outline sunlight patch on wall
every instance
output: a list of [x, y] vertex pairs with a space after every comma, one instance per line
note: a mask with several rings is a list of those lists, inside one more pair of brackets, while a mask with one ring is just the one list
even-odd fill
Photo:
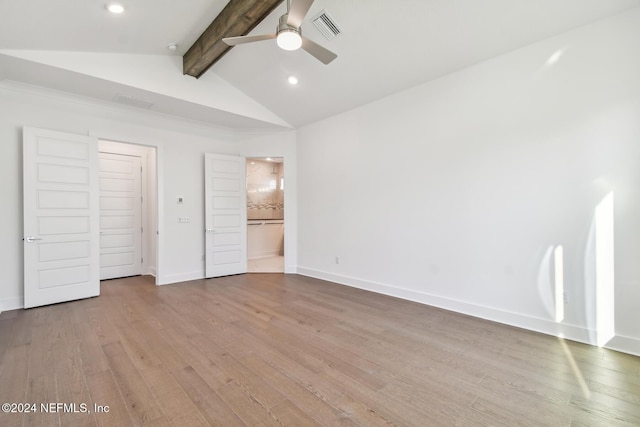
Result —
[[537, 282], [538, 294], [545, 309], [552, 319], [554, 315], [554, 310], [553, 291], [554, 285], [552, 282], [552, 258], [554, 249], [553, 246], [548, 246], [543, 255], [538, 269]]
[[596, 296], [595, 300], [596, 306], [596, 344], [602, 348], [609, 340], [615, 336], [614, 278], [614, 199], [612, 191], [597, 206], [595, 212], [595, 238]]
[[555, 296], [554, 300], [555, 306], [555, 322], [562, 322], [564, 319], [564, 257], [562, 244], [554, 249], [554, 292]]

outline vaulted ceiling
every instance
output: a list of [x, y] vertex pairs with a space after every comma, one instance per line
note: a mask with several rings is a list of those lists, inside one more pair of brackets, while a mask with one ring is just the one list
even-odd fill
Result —
[[[124, 14], [116, 16], [105, 12], [105, 0], [22, 0], [0, 2], [0, 78], [47, 87], [112, 102], [118, 102], [219, 125], [241, 128], [270, 127], [299, 127], [350, 109], [594, 21], [640, 6], [640, 0], [349, 0], [316, 0], [302, 25], [304, 35], [338, 54], [338, 59], [325, 66], [302, 50], [290, 52], [280, 50], [273, 40], [237, 46], [225, 55], [199, 79], [183, 75], [182, 56], [227, 5], [227, 0], [191, 0], [180, 2], [149, 0], [120, 0], [126, 9]], [[325, 9], [339, 26], [342, 35], [327, 41], [309, 20]], [[287, 5], [283, 2], [252, 30], [250, 34], [273, 33]], [[300, 80], [294, 87], [286, 81], [292, 74]], [[170, 51], [166, 46], [176, 43], [176, 51]]]
[[[187, 51], [183, 57], [183, 67], [184, 73], [195, 77], [200, 77], [214, 64], [224, 56], [231, 48], [224, 38], [229, 37], [245, 36], [262, 21], [280, 4], [283, 0], [230, 0], [224, 8], [196, 41]], [[310, 4], [314, 0], [297, 0], [295, 4]]]

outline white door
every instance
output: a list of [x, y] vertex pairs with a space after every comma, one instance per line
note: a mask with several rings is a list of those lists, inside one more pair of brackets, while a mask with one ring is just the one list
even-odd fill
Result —
[[142, 274], [142, 230], [141, 209], [142, 205], [141, 190], [141, 162], [140, 157], [115, 154], [99, 153], [100, 186], [100, 280], [138, 275]]
[[85, 298], [100, 295], [99, 275], [99, 199], [98, 176], [98, 143], [97, 138], [25, 127], [23, 131], [24, 285], [24, 304], [26, 308]]
[[244, 157], [222, 155], [206, 153], [205, 158], [205, 261], [205, 273], [207, 278], [246, 273], [247, 269], [246, 172], [246, 161]]

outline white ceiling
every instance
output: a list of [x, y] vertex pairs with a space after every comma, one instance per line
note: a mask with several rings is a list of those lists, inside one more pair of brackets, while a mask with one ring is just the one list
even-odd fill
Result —
[[[273, 40], [235, 47], [206, 73], [214, 73], [294, 127], [305, 125], [555, 35], [640, 5], [639, 0], [316, 0], [303, 24], [303, 34], [338, 54], [338, 59], [325, 66], [303, 51], [287, 52], [278, 49]], [[119, 0], [128, 9], [122, 16], [112, 16], [105, 11], [106, 0], [9, 0], [0, 2], [0, 51], [5, 53], [15, 50], [92, 52], [115, 54], [160, 55], [182, 55], [226, 5], [227, 0]], [[108, 77], [79, 79], [78, 73], [0, 55], [0, 64], [7, 78], [111, 101], [126, 91]], [[236, 127], [254, 127], [266, 123], [220, 107], [213, 108], [197, 100], [181, 99], [194, 108], [168, 108], [172, 97], [159, 94], [153, 100], [158, 111], [187, 116], [193, 111], [193, 119]], [[342, 30], [342, 35], [327, 42], [308, 19], [325, 8]], [[278, 18], [287, 8], [284, 3], [250, 34], [274, 33]], [[296, 87], [286, 83], [289, 75], [297, 76], [300, 82]], [[178, 50], [173, 54], [165, 47], [170, 43], [178, 43]], [[178, 67], [173, 67], [176, 79], [183, 78]], [[205, 88], [206, 77], [197, 81]], [[280, 127], [282, 122], [265, 120]], [[148, 99], [154, 94], [146, 89]]]
[[[226, 5], [229, 0], [80, 0], [20, 0], [16, 1], [2, 0], [0, 4], [0, 49], [25, 49], [149, 54], [170, 54], [165, 47], [171, 43], [178, 43], [182, 45], [178, 54], [183, 54]], [[106, 12], [106, 4], [114, 2], [126, 6], [126, 13], [115, 15]]]

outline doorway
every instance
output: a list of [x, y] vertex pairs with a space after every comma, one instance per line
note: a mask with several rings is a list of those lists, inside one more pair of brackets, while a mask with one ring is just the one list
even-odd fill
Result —
[[100, 176], [100, 279], [102, 280], [149, 274], [156, 276], [156, 233], [152, 231], [157, 229], [157, 204], [156, 149], [152, 147], [104, 140], [99, 140]]
[[284, 159], [276, 157], [267, 157], [263, 158], [247, 158], [247, 242], [248, 272], [273, 273], [284, 273], [284, 267], [284, 184]]

